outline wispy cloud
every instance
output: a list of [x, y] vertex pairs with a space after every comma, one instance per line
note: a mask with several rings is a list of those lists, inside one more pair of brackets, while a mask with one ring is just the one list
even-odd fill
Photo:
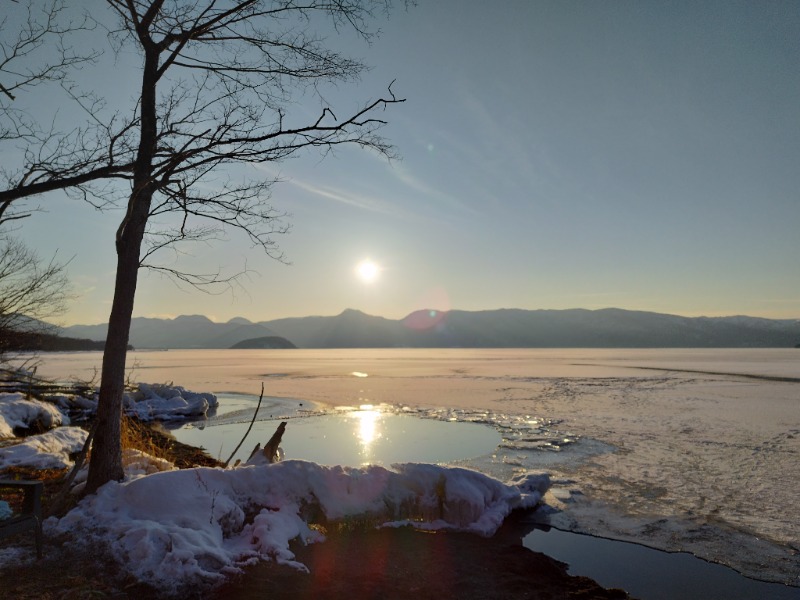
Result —
[[[381, 187], [378, 189], [356, 190], [351, 187], [329, 184], [321, 185], [308, 179], [295, 176], [281, 175], [275, 168], [258, 167], [279, 179], [285, 184], [291, 185], [317, 197], [359, 209], [398, 218], [411, 219], [418, 215], [420, 206], [445, 206], [450, 211], [456, 210], [477, 213], [452, 196], [438, 189], [411, 173], [404, 163], [397, 161], [389, 161], [383, 156], [375, 152], [363, 152], [382, 164], [376, 167], [381, 172], [371, 178], [371, 188]], [[368, 186], [367, 181], [361, 181], [361, 187]], [[414, 202], [409, 202], [409, 198], [413, 198]]]
[[392, 204], [378, 199], [372, 195], [361, 194], [349, 189], [345, 189], [327, 185], [323, 186], [317, 185], [310, 182], [297, 179], [292, 179], [288, 183], [316, 196], [363, 210], [398, 217], [404, 216], [401, 211], [396, 209]]
[[390, 204], [376, 197], [376, 194], [364, 194], [345, 187], [332, 185], [320, 185], [306, 178], [295, 175], [287, 174], [279, 170], [275, 165], [265, 164], [255, 165], [256, 170], [263, 171], [283, 185], [290, 185], [298, 188], [316, 197], [342, 204], [367, 211], [398, 216], [398, 211], [394, 210]]
[[454, 209], [476, 215], [478, 212], [461, 201], [457, 198], [434, 187], [413, 174], [401, 164], [394, 164], [390, 171], [397, 181], [417, 194], [425, 197], [440, 204], [444, 204], [450, 209]]

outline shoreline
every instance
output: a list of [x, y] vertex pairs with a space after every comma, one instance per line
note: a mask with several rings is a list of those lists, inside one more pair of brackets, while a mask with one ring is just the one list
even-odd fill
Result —
[[[287, 600], [350, 600], [357, 598], [404, 600], [410, 597], [433, 600], [455, 597], [489, 600], [548, 600], [574, 597], [586, 600], [624, 600], [633, 598], [621, 589], [606, 589], [590, 578], [568, 575], [566, 565], [541, 553], [534, 552], [502, 536], [507, 527], [491, 539], [472, 534], [450, 532], [432, 534], [409, 529], [349, 530], [329, 535], [325, 542], [306, 545], [294, 543], [292, 549], [298, 559], [309, 567], [308, 573], [273, 562], [259, 562], [212, 590], [181, 594], [181, 599], [226, 600], [260, 600], [266, 597]], [[18, 600], [58, 600], [68, 593], [104, 596], [128, 600], [143, 598], [171, 598], [148, 585], [116, 577], [114, 567], [93, 555], [67, 554], [58, 548], [48, 549], [43, 559], [0, 569], [0, 589]]]

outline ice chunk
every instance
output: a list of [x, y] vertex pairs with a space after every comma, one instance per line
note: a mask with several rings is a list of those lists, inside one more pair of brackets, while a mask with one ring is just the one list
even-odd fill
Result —
[[210, 408], [218, 406], [217, 397], [211, 393], [197, 393], [189, 391], [180, 386], [140, 384], [138, 391], [133, 394], [126, 394], [124, 403], [127, 414], [134, 416], [144, 421], [179, 419], [197, 416], [205, 416]]

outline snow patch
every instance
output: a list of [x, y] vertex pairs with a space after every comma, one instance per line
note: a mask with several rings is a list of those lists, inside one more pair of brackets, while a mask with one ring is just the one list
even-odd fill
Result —
[[291, 552], [288, 542], [298, 538], [306, 543], [321, 542], [325, 537], [309, 526], [315, 522], [337, 521], [356, 517], [387, 526], [407, 524], [426, 529], [453, 529], [491, 536], [513, 509], [534, 507], [549, 486], [548, 475], [528, 476], [508, 485], [474, 471], [427, 464], [397, 464], [391, 469], [375, 466], [359, 468], [331, 467], [295, 460], [266, 465], [224, 469], [200, 468], [160, 472], [121, 483], [108, 483], [61, 519], [46, 521], [51, 534], [72, 533], [75, 544], [102, 545], [121, 567], [134, 577], [176, 594], [196, 585], [221, 583], [225, 576], [256, 560], [270, 560], [304, 569]]
[[36, 400], [26, 400], [21, 393], [0, 393], [0, 438], [14, 438], [14, 428], [26, 429], [36, 422], [47, 428], [51, 428], [69, 424], [71, 420], [54, 405]]
[[218, 404], [217, 397], [211, 393], [198, 393], [189, 391], [180, 386], [161, 384], [144, 384], [139, 384], [137, 392], [125, 395], [124, 402], [126, 415], [133, 416], [143, 421], [183, 419], [188, 417], [205, 416], [210, 408], [216, 408]]
[[68, 455], [81, 451], [88, 433], [79, 427], [60, 427], [43, 434], [27, 437], [20, 443], [0, 449], [0, 470], [14, 466], [23, 466], [38, 469], [66, 469], [73, 465]]
[[[123, 406], [125, 414], [143, 421], [165, 421], [201, 417], [205, 417], [210, 409], [218, 407], [219, 403], [216, 394], [205, 392], [201, 393], [189, 391], [180, 386], [141, 383], [136, 391], [124, 393]], [[11, 416], [20, 415], [25, 418], [20, 423], [34, 422], [35, 417], [34, 406], [42, 407], [54, 416], [51, 427], [69, 424], [69, 419], [62, 412], [83, 417], [96, 412], [99, 394], [96, 390], [90, 398], [75, 394], [54, 394], [46, 397], [47, 402], [23, 400], [21, 394], [0, 394], [0, 438], [4, 436], [3, 419], [3, 396], [7, 396], [5, 403], [9, 406], [7, 410]], [[28, 425], [16, 424], [7, 429], [7, 437], [13, 437], [13, 428]]]

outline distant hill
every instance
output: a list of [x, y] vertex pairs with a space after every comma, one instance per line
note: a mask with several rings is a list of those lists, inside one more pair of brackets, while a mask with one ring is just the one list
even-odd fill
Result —
[[291, 342], [283, 337], [275, 336], [265, 336], [267, 337], [252, 338], [238, 342], [231, 347], [231, 349], [296, 349], [296, 346]]
[[[284, 338], [300, 348], [419, 347], [427, 348], [450, 347], [530, 347], [545, 348], [568, 347], [624, 347], [635, 348], [658, 347], [794, 347], [800, 343], [800, 321], [764, 319], [744, 316], [691, 318], [665, 314], [609, 308], [598, 310], [533, 310], [507, 309], [480, 311], [417, 311], [400, 320], [388, 319], [349, 309], [338, 315], [281, 319], [256, 323], [237, 317], [225, 323], [216, 323], [203, 316], [195, 315], [166, 319], [136, 318], [132, 321], [130, 343], [137, 348], [228, 348], [247, 340], [275, 337]], [[62, 335], [103, 341], [107, 325], [76, 325], [63, 329]]]
[[472, 312], [455, 310], [444, 312], [433, 310], [416, 311], [401, 320], [393, 321], [350, 310], [333, 317], [314, 317], [306, 319], [288, 319], [264, 323], [271, 329], [304, 348], [353, 347], [541, 347], [793, 347], [800, 339], [800, 320], [772, 320], [748, 317], [696, 318], [611, 308], [599, 310], [530, 310], [508, 309]]
[[[202, 315], [185, 315], [172, 319], [136, 318], [132, 319], [129, 340], [134, 347], [155, 349], [228, 348], [240, 341], [260, 337], [274, 336], [276, 333], [263, 325], [257, 324], [240, 317], [232, 319], [226, 323], [216, 323]], [[104, 341], [107, 333], [107, 324], [100, 325], [76, 325], [64, 328], [61, 334]]]
[[4, 338], [0, 345], [0, 352], [32, 352], [93, 351], [103, 351], [106, 341], [100, 341], [60, 336], [46, 333], [28, 332], [3, 332]]
[[[104, 349], [106, 339], [99, 340], [84, 338], [67, 337], [59, 335], [60, 328], [52, 324], [22, 315], [13, 315], [12, 319], [6, 318], [4, 324], [0, 326], [0, 355], [7, 353], [28, 352], [91, 351], [100, 351]], [[9, 321], [13, 321], [13, 325], [9, 326]]]

